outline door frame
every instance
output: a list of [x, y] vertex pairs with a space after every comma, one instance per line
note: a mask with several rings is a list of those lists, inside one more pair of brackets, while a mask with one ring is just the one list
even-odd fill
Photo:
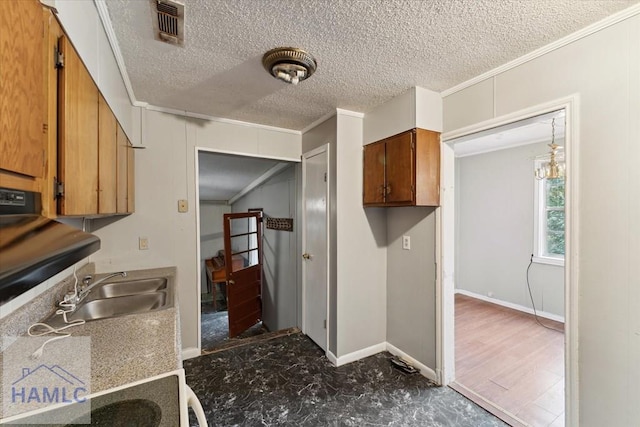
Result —
[[565, 291], [565, 419], [567, 426], [578, 425], [579, 419], [578, 319], [579, 237], [579, 218], [578, 214], [579, 196], [579, 94], [575, 94], [537, 105], [455, 130], [443, 133], [441, 137], [442, 144], [441, 157], [442, 170], [441, 175], [441, 206], [436, 212], [436, 256], [438, 261], [436, 291], [436, 373], [440, 384], [447, 385], [455, 380], [454, 294], [455, 290], [455, 161], [453, 148], [450, 142], [457, 138], [558, 110], [564, 109], [566, 117], [565, 140], [565, 155], [567, 182], [565, 189], [566, 217], [565, 229], [566, 243], [564, 275]]
[[[302, 160], [288, 157], [284, 157], [254, 154], [243, 152], [219, 149], [195, 145], [193, 149], [195, 193], [195, 211], [196, 247], [196, 256], [193, 261], [196, 269], [196, 279], [197, 287], [195, 288], [197, 305], [196, 310], [197, 347], [188, 349], [182, 352], [182, 356], [185, 360], [199, 356], [202, 352], [202, 336], [201, 323], [202, 319], [201, 306], [201, 290], [202, 272], [200, 267], [201, 251], [200, 233], [201, 225], [200, 203], [199, 180], [199, 152], [204, 152], [233, 155], [238, 156], [276, 160], [293, 164], [298, 164]], [[299, 261], [296, 268], [298, 269], [301, 263]], [[296, 196], [302, 196], [299, 192]]]
[[[330, 200], [330, 184], [331, 180], [330, 165], [330, 147], [328, 143], [302, 154], [302, 195], [301, 199], [302, 203], [301, 212], [301, 255], [306, 249], [306, 213], [304, 205], [306, 198], [306, 192], [307, 188], [306, 181], [306, 163], [308, 159], [326, 151], [327, 164], [326, 162], [326, 169], [327, 179], [325, 184], [326, 200], [326, 279], [325, 287], [326, 289], [326, 343], [325, 355], [329, 356], [330, 330], [330, 292], [329, 288], [331, 267], [330, 254], [330, 211], [331, 207]], [[306, 279], [306, 263], [302, 262], [301, 265], [302, 298], [301, 311], [301, 331], [306, 334], [306, 326], [305, 322], [306, 314], [306, 290], [307, 286]]]

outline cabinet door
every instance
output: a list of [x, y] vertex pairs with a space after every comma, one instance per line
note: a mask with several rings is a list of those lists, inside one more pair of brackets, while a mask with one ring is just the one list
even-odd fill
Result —
[[378, 142], [364, 146], [363, 153], [363, 205], [378, 205], [384, 203], [385, 179], [385, 146], [384, 142]]
[[128, 156], [128, 139], [119, 123], [117, 126], [117, 213], [128, 213]]
[[43, 60], [44, 36], [44, 25], [41, 4], [36, 0], [2, 2], [2, 9], [0, 16], [0, 168], [32, 177], [42, 177], [44, 170], [44, 142], [43, 127], [45, 116], [45, 73]]
[[117, 129], [118, 125], [115, 116], [101, 94], [99, 94], [99, 114], [98, 123], [99, 135], [98, 140], [99, 150], [98, 205], [99, 214], [116, 213], [117, 193]]
[[416, 129], [416, 141], [415, 145], [416, 165], [416, 205], [421, 206], [439, 206], [440, 202], [440, 133], [422, 129]]
[[66, 36], [60, 38], [60, 50], [64, 53], [65, 63], [60, 73], [59, 92], [59, 142], [58, 151], [59, 173], [64, 186], [64, 194], [60, 199], [59, 212], [63, 215], [89, 215], [98, 213], [98, 90], [89, 73]]
[[58, 21], [49, 9], [44, 9], [43, 14], [45, 26], [47, 33], [45, 48], [46, 92], [46, 122], [47, 126], [46, 135], [46, 159], [44, 177], [39, 190], [42, 196], [42, 214], [53, 219], [57, 214], [57, 207], [56, 190], [53, 185], [58, 176], [58, 71], [56, 64], [59, 38], [63, 35], [63, 31]]
[[414, 196], [415, 180], [415, 168], [414, 155], [413, 132], [406, 132], [387, 139], [386, 140], [386, 204], [412, 204], [415, 200]]

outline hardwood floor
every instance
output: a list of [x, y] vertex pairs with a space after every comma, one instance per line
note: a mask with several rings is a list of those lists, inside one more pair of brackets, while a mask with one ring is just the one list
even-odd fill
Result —
[[[536, 323], [534, 316], [462, 295], [455, 294], [455, 343], [456, 383], [464, 387], [454, 388], [466, 395], [464, 388], [478, 395], [531, 426], [559, 427], [564, 425], [564, 333], [547, 329]], [[563, 324], [545, 319], [539, 319], [546, 325], [562, 330]], [[476, 401], [478, 396], [467, 396]]]

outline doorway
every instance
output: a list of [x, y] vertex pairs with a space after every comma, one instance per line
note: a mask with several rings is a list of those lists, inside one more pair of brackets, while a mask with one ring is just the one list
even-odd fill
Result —
[[[563, 320], [559, 314], [555, 319], [552, 313], [545, 313], [551, 304], [549, 297], [546, 307], [541, 301], [541, 290], [547, 281], [540, 272], [540, 264], [531, 262], [531, 255], [534, 250], [532, 242], [517, 266], [520, 275], [514, 288], [522, 299], [512, 304], [494, 304], [499, 300], [507, 299], [504, 290], [491, 283], [465, 290], [470, 279], [481, 279], [490, 275], [485, 269], [492, 252], [499, 252], [494, 245], [499, 245], [487, 224], [481, 225], [470, 231], [469, 221], [483, 221], [482, 217], [486, 212], [475, 211], [476, 218], [468, 214], [474, 207], [467, 203], [465, 215], [461, 218], [459, 211], [471, 197], [459, 186], [461, 179], [460, 161], [456, 157], [456, 144], [471, 146], [471, 141], [492, 134], [496, 135], [540, 120], [542, 115], [563, 112], [566, 116], [565, 160], [567, 173], [566, 182], [566, 221], [563, 235], [566, 240], [565, 266], [560, 275], [563, 280], [559, 292], [565, 299], [558, 304], [564, 311], [565, 333], [556, 347], [565, 351], [555, 362], [565, 376], [554, 390], [562, 405], [566, 399], [565, 414], [552, 414], [558, 423], [570, 420], [577, 407], [576, 385], [577, 375], [576, 317], [577, 313], [577, 283], [574, 265], [571, 261], [576, 249], [577, 236], [570, 231], [575, 225], [576, 214], [572, 209], [575, 203], [577, 184], [576, 163], [577, 141], [572, 131], [575, 127], [575, 98], [567, 99], [536, 107], [469, 127], [459, 132], [443, 133], [443, 149], [442, 208], [439, 213], [438, 247], [440, 262], [438, 306], [438, 367], [440, 379], [443, 384], [457, 387], [459, 378], [463, 381], [469, 367], [455, 352], [456, 344], [463, 333], [458, 328], [457, 322], [463, 323], [455, 310], [468, 301], [486, 303], [504, 310], [498, 320], [489, 324], [508, 323], [507, 316], [525, 308], [533, 312], [530, 299], [534, 300], [539, 320], [551, 327], [560, 326], [552, 320]], [[464, 253], [469, 247], [462, 245], [460, 238], [463, 233], [480, 244], [485, 244], [481, 251], [477, 248], [470, 253]], [[528, 153], [525, 159], [529, 166], [528, 174], [530, 197], [534, 183], [533, 177], [536, 154]], [[473, 182], [476, 188], [471, 190], [481, 198], [483, 184], [469, 176], [463, 177], [468, 183]], [[514, 208], [510, 198], [506, 198], [506, 202], [497, 208], [497, 216]], [[493, 169], [507, 169], [512, 166], [510, 160], [501, 159]], [[534, 202], [530, 201], [529, 206], [520, 210], [532, 216]], [[514, 364], [525, 365], [528, 351], [522, 349], [524, 356]], [[508, 382], [496, 380], [492, 387], [511, 386]], [[471, 327], [479, 334], [482, 328], [475, 320]], [[534, 229], [526, 230], [530, 242], [534, 240]], [[484, 365], [485, 373], [491, 369], [500, 370], [503, 366], [493, 367]], [[534, 316], [527, 314], [534, 325], [538, 326]], [[477, 336], [467, 337], [467, 346]], [[473, 272], [465, 276], [463, 268], [467, 268]], [[528, 151], [527, 146], [519, 146], [520, 151]], [[549, 349], [535, 348], [543, 354]], [[486, 153], [497, 149], [485, 147]], [[546, 143], [552, 138], [550, 129]], [[497, 223], [504, 225], [498, 217]], [[552, 425], [552, 419], [545, 425]], [[477, 264], [470, 268], [470, 263]], [[492, 167], [485, 163], [484, 167]], [[531, 285], [526, 284], [528, 278]], [[551, 317], [552, 321], [543, 317]], [[543, 339], [543, 344], [549, 343]], [[495, 334], [488, 335], [495, 338]]]
[[[299, 229], [297, 205], [300, 191], [300, 163], [263, 158], [230, 154], [198, 149], [197, 154], [198, 197], [197, 222], [200, 234], [198, 249], [200, 262], [199, 347], [204, 352], [238, 345], [247, 338], [254, 339], [258, 335], [298, 326], [297, 315], [299, 308], [297, 302], [299, 291], [297, 278], [300, 265], [297, 246]], [[230, 338], [230, 319], [229, 306], [233, 303], [228, 276], [253, 264], [258, 252], [248, 250], [245, 255], [236, 253], [243, 250], [241, 242], [256, 248], [260, 243], [262, 264], [259, 297], [262, 312], [256, 325], [234, 337], [238, 330], [233, 331]], [[261, 222], [252, 223], [245, 218], [247, 229], [245, 235], [233, 238], [231, 258], [225, 254], [224, 229], [224, 215], [245, 215], [251, 211], [262, 211]], [[283, 222], [293, 226], [287, 229], [277, 226]], [[226, 266], [231, 269], [231, 274], [226, 274]], [[260, 242], [254, 241], [259, 232]], [[227, 263], [225, 259], [231, 259], [232, 263]]]
[[304, 154], [303, 159], [303, 252], [302, 276], [303, 284], [303, 332], [326, 352], [328, 339], [328, 328], [327, 324], [328, 302], [328, 197], [329, 193], [328, 170], [328, 154], [329, 146], [326, 145]]

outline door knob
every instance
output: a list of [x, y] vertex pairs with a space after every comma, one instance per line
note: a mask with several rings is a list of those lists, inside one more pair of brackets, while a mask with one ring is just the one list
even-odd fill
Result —
[[307, 260], [311, 259], [311, 255], [307, 253], [304, 253], [302, 256], [303, 258]]
[[235, 284], [235, 281], [231, 279], [229, 281], [228, 279], [228, 284], [230, 285]]

